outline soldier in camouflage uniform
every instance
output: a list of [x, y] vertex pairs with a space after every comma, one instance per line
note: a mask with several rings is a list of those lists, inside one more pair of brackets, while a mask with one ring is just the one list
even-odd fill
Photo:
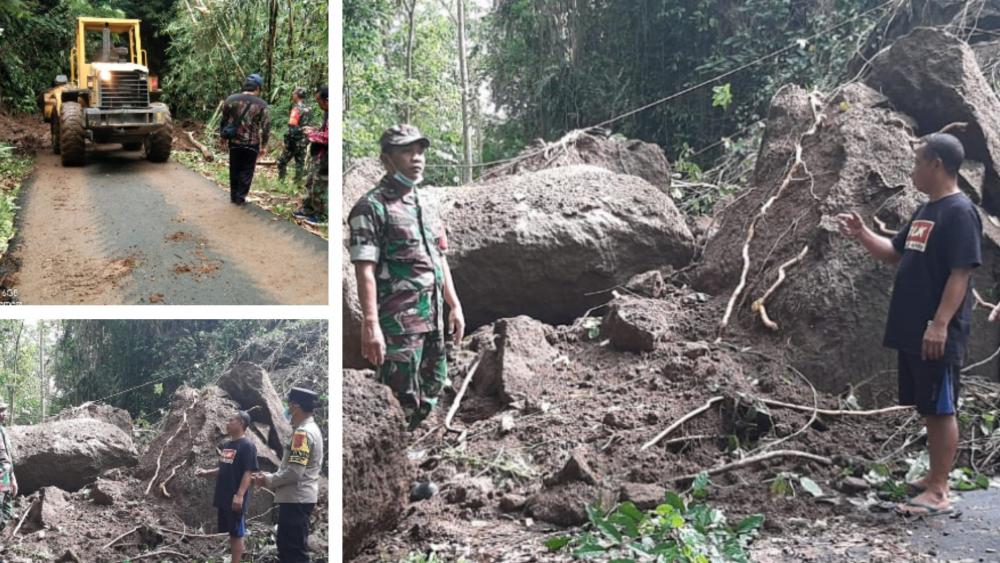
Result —
[[284, 138], [284, 149], [277, 161], [279, 179], [284, 180], [286, 176], [287, 166], [290, 161], [295, 160], [295, 183], [300, 182], [304, 176], [306, 140], [302, 129], [307, 125], [310, 112], [305, 103], [306, 89], [297, 86], [292, 94], [293, 105], [290, 111], [287, 131]]
[[0, 398], [0, 531], [4, 530], [8, 522], [13, 516], [13, 499], [17, 495], [18, 487], [13, 468], [13, 451], [6, 431], [3, 427], [7, 418], [7, 405]]
[[461, 305], [455, 291], [446, 257], [447, 241], [443, 225], [433, 208], [421, 201], [420, 193], [425, 151], [431, 142], [414, 127], [406, 124], [388, 128], [381, 137], [381, 160], [387, 172], [377, 186], [359, 200], [349, 215], [351, 259], [355, 266], [363, 315], [362, 344], [364, 357], [378, 367], [381, 381], [392, 389], [407, 415], [410, 429], [414, 429], [432, 410], [447, 380], [445, 348], [444, 303], [450, 307], [449, 326], [455, 344], [461, 342], [465, 326]]
[[319, 129], [311, 127], [304, 128], [304, 132], [310, 142], [310, 154], [311, 162], [309, 174], [306, 183], [306, 194], [302, 201], [301, 207], [292, 214], [307, 223], [312, 224], [327, 222], [328, 171], [328, 87], [324, 85], [317, 88], [316, 95], [316, 101], [324, 112], [323, 126]]

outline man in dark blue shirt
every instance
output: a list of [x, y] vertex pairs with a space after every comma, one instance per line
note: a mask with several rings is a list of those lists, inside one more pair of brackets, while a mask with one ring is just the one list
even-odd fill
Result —
[[215, 469], [197, 469], [195, 475], [201, 477], [217, 476], [216, 481], [213, 504], [218, 510], [218, 532], [230, 534], [231, 558], [232, 563], [239, 563], [245, 549], [244, 538], [246, 530], [245, 521], [245, 514], [250, 501], [251, 492], [250, 488], [252, 474], [259, 470], [256, 448], [244, 434], [252, 420], [247, 412], [241, 410], [227, 422], [227, 432], [232, 439], [224, 445], [220, 453], [219, 466]]
[[972, 271], [981, 264], [981, 223], [976, 206], [958, 189], [957, 174], [965, 155], [959, 139], [947, 134], [933, 134], [918, 148], [911, 178], [917, 190], [928, 196], [928, 201], [919, 207], [907, 225], [891, 239], [873, 233], [856, 213], [838, 215], [841, 232], [860, 241], [874, 258], [890, 264], [898, 264], [888, 315], [884, 346], [898, 350], [899, 401], [904, 405], [913, 405], [925, 420], [930, 458], [930, 471], [925, 477], [909, 485], [915, 497], [896, 508], [899, 512], [910, 515], [937, 515], [951, 512], [948, 481], [957, 450], [958, 438], [957, 413], [960, 369], [968, 339], [971, 320]]

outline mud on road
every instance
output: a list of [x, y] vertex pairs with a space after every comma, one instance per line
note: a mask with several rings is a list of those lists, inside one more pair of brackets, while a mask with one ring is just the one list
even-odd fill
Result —
[[213, 183], [176, 162], [157, 164], [146, 161], [141, 152], [125, 152], [112, 145], [89, 152], [85, 168], [63, 168], [57, 155], [39, 154], [35, 171], [23, 185], [16, 236], [2, 267], [5, 300], [27, 304], [326, 304], [328, 297], [328, 243], [253, 206], [235, 207]]

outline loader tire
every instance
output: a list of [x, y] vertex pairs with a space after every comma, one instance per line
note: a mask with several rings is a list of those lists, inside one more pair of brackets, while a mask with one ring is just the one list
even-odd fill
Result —
[[[147, 159], [152, 162], [166, 162], [169, 158], [171, 152], [173, 135], [172, 119], [168, 110], [162, 127], [148, 136], [145, 141], [145, 146]], [[155, 103], [150, 106], [160, 106], [165, 108], [165, 104]]]
[[60, 151], [63, 166], [82, 166], [85, 162], [85, 132], [81, 105], [76, 102], [63, 102], [59, 119], [59, 133]]

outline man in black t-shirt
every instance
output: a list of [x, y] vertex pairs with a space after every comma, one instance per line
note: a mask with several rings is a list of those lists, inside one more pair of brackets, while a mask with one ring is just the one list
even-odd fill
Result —
[[909, 222], [891, 239], [877, 235], [867, 228], [858, 213], [839, 214], [841, 233], [856, 239], [878, 260], [898, 266], [889, 307], [884, 346], [898, 350], [899, 401], [904, 405], [913, 405], [926, 423], [931, 470], [926, 476], [909, 485], [915, 497], [897, 507], [898, 512], [909, 515], [937, 515], [951, 512], [948, 481], [957, 451], [958, 437], [957, 413], [960, 369], [969, 335], [971, 316], [972, 271], [981, 264], [981, 222], [976, 206], [958, 189], [957, 174], [964, 158], [964, 150], [959, 140], [949, 134], [933, 134], [918, 148], [911, 177], [916, 189], [928, 196], [928, 201], [919, 207]]
[[232, 563], [239, 563], [245, 549], [244, 538], [246, 530], [245, 521], [245, 514], [250, 501], [251, 492], [250, 488], [252, 473], [259, 471], [256, 448], [245, 435], [251, 420], [248, 412], [240, 411], [227, 422], [227, 431], [231, 439], [221, 449], [218, 469], [197, 469], [195, 475], [201, 477], [217, 476], [216, 481], [213, 504], [218, 510], [218, 532], [230, 534], [231, 558]]

